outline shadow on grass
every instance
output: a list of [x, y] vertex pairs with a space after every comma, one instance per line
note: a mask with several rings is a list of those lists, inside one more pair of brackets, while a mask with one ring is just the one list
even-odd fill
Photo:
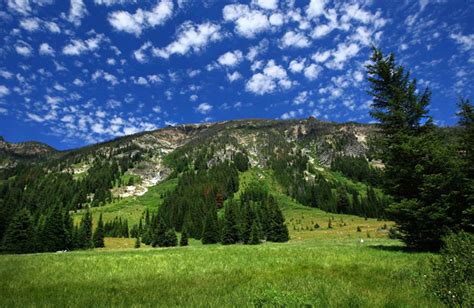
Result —
[[372, 246], [367, 246], [370, 247], [372, 249], [383, 251], [401, 252], [410, 253], [421, 253], [426, 251], [422, 251], [416, 250], [415, 249], [400, 245], [374, 245]]

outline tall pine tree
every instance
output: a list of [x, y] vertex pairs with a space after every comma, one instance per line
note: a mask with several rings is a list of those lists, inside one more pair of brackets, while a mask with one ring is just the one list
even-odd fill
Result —
[[30, 212], [24, 208], [19, 210], [10, 223], [6, 230], [3, 242], [3, 250], [9, 253], [29, 253], [35, 251], [34, 234], [34, 229]]
[[99, 219], [98, 224], [93, 236], [94, 247], [98, 248], [102, 248], [105, 247], [104, 240], [104, 226], [102, 218], [102, 212], [99, 217]]

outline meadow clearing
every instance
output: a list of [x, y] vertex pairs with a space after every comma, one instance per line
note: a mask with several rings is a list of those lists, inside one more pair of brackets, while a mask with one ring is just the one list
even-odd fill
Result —
[[[242, 188], [257, 177], [277, 197], [286, 219], [291, 239], [288, 243], [265, 243], [256, 246], [240, 245], [202, 245], [199, 241], [191, 239], [189, 247], [163, 248], [153, 248], [143, 245], [138, 249], [134, 249], [134, 239], [122, 238], [106, 238], [105, 248], [83, 251], [21, 255], [0, 255], [0, 306], [178, 306], [292, 306], [311, 305], [315, 307], [436, 307], [442, 305], [423, 288], [424, 275], [428, 269], [431, 254], [406, 252], [399, 241], [388, 239], [388, 228], [394, 224], [389, 222], [349, 215], [334, 214], [300, 205], [277, 189], [272, 177], [268, 174], [251, 171], [241, 175]], [[119, 200], [102, 208], [93, 209], [94, 219], [102, 212], [106, 221], [120, 215], [136, 223], [145, 208], [154, 209], [161, 194], [174, 186], [174, 182], [164, 182], [141, 197]]]

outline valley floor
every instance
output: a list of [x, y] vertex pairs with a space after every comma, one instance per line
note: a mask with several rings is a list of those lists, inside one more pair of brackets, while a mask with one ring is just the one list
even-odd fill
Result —
[[77, 251], [64, 253], [0, 256], [0, 306], [81, 306], [131, 306], [135, 305], [160, 306], [276, 306], [287, 305], [291, 306], [310, 305], [317, 307], [435, 307], [440, 305], [423, 290], [423, 274], [428, 265], [429, 254], [403, 252], [398, 241], [380, 238], [365, 238], [363, 244], [356, 237], [311, 237], [297, 236], [297, 232], [292, 232], [293, 240], [283, 244], [267, 243], [257, 246], [235, 245], [230, 246], [214, 245], [204, 246], [193, 240], [190, 246], [173, 248], [145, 248], [133, 249], [133, 239], [106, 239], [107, 248], [90, 251]]
[[[0, 306], [51, 306], [55, 307], [122, 306], [270, 306], [359, 307], [436, 307], [441, 305], [423, 289], [423, 276], [429, 265], [430, 254], [405, 252], [399, 241], [387, 239], [391, 222], [348, 215], [331, 214], [299, 204], [275, 188], [271, 174], [249, 171], [241, 175], [241, 188], [257, 177], [277, 198], [286, 219], [291, 239], [288, 243], [265, 243], [257, 246], [237, 245], [204, 245], [191, 238], [189, 247], [153, 248], [144, 246], [134, 250], [134, 239], [106, 238], [106, 248], [63, 253], [19, 255], [0, 255]], [[161, 201], [160, 196], [177, 183], [172, 180], [158, 185], [141, 197], [124, 199], [92, 211], [95, 221], [101, 212], [107, 221], [116, 216], [126, 218], [132, 223], [137, 223], [141, 214], [147, 208], [153, 210]]]

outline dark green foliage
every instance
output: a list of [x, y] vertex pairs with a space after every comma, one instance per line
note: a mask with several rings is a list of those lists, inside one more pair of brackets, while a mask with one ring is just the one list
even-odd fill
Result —
[[166, 243], [166, 233], [168, 229], [162, 217], [158, 215], [157, 215], [153, 217], [151, 227], [152, 239], [151, 243], [152, 247], [160, 246], [158, 247], [164, 247]]
[[252, 224], [250, 238], [248, 244], [253, 245], [261, 244], [260, 243], [260, 233], [259, 229], [258, 224], [255, 220]]
[[339, 187], [337, 191], [337, 197], [336, 201], [337, 211], [339, 213], [348, 213], [352, 212], [351, 205], [348, 198], [346, 190], [342, 187]]
[[225, 206], [224, 210], [224, 214], [222, 230], [222, 236], [221, 241], [224, 245], [237, 243], [239, 240], [239, 226], [238, 226], [236, 210], [238, 205], [233, 200], [229, 200], [231, 201]]
[[141, 241], [139, 236], [137, 236], [135, 241], [134, 248], [140, 248], [141, 246]]
[[104, 240], [104, 226], [102, 218], [102, 212], [99, 217], [99, 219], [98, 224], [93, 236], [94, 247], [98, 248], [102, 248], [105, 247]]
[[233, 157], [233, 161], [238, 171], [243, 172], [249, 169], [249, 162], [248, 157], [244, 154], [240, 152], [237, 152]]
[[434, 293], [443, 303], [450, 307], [474, 307], [474, 258], [473, 254], [474, 240], [474, 235], [464, 232], [457, 233], [450, 233], [443, 238], [443, 247], [440, 254], [432, 259], [432, 270], [428, 278], [428, 288], [430, 293]]
[[38, 243], [42, 251], [57, 251], [64, 250], [68, 249], [69, 245], [69, 234], [66, 229], [63, 211], [58, 207], [54, 207], [51, 211], [46, 217], [43, 228], [42, 227], [40, 238], [40, 243]]
[[[130, 235], [128, 224], [128, 220], [127, 219], [123, 219], [120, 217], [116, 217], [111, 221], [109, 221], [104, 224], [104, 236], [111, 237], [121, 237], [128, 238]], [[133, 235], [136, 236], [136, 234]]]
[[78, 232], [77, 241], [78, 248], [87, 249], [92, 248], [94, 247], [92, 239], [92, 216], [90, 212], [86, 211], [83, 216], [80, 224]]
[[173, 229], [169, 229], [165, 232], [164, 239], [162, 245], [159, 246], [162, 247], [172, 247], [177, 246], [178, 242], [177, 236], [175, 231]]
[[[441, 246], [441, 238], [448, 229], [464, 228], [463, 213], [469, 212], [470, 203], [462, 193], [466, 183], [462, 178], [470, 178], [464, 172], [458, 152], [452, 145], [446, 144], [434, 128], [427, 109], [430, 99], [430, 93], [428, 89], [418, 92], [416, 80], [411, 80], [408, 72], [401, 66], [396, 66], [394, 54], [384, 57], [379, 50], [374, 50], [372, 58], [373, 63], [367, 66], [374, 104], [370, 115], [379, 120], [382, 133], [377, 142], [381, 150], [381, 158], [385, 165], [384, 174], [384, 190], [394, 198], [394, 202], [388, 210], [389, 215], [396, 223], [402, 239], [408, 246], [419, 249], [436, 250]], [[373, 200], [374, 196], [368, 195]]]
[[34, 234], [34, 229], [32, 219], [30, 214], [27, 209], [21, 209], [15, 216], [12, 221], [9, 225], [4, 237], [2, 250], [9, 253], [29, 253], [35, 251]]
[[179, 246], [188, 246], [189, 242], [188, 244], [188, 237], [187, 232], [185, 227], [184, 227], [181, 233], [180, 242], [179, 241]]
[[213, 244], [219, 242], [220, 238], [219, 225], [218, 227], [217, 214], [215, 208], [212, 207], [208, 212], [205, 220], [201, 240], [203, 244]]
[[357, 181], [367, 183], [371, 185], [376, 186], [381, 182], [381, 171], [370, 166], [366, 158], [362, 156], [353, 157], [351, 156], [336, 156], [331, 163], [331, 170], [338, 171], [350, 178]]
[[238, 190], [239, 184], [238, 172], [233, 163], [224, 162], [215, 165], [210, 168], [203, 170], [184, 172], [180, 177], [176, 189], [165, 196], [163, 203], [158, 211], [168, 226], [175, 228], [175, 230], [181, 231], [183, 226], [186, 225], [189, 236], [197, 239], [201, 238], [207, 214], [211, 210], [222, 206], [223, 202], [230, 197]]
[[267, 233], [267, 240], [275, 242], [287, 242], [289, 239], [289, 235], [288, 231], [283, 215], [276, 202], [273, 197], [269, 203], [269, 212], [268, 212], [270, 223], [269, 229]]

